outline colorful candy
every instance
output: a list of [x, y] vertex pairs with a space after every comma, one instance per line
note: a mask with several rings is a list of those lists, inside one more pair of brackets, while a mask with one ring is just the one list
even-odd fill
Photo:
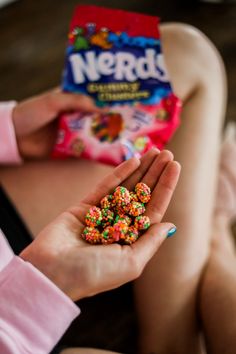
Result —
[[136, 193], [131, 191], [130, 194], [130, 202], [134, 201], [138, 202], [139, 201], [138, 197]]
[[151, 194], [150, 188], [145, 184], [140, 182], [135, 187], [135, 191], [129, 192], [127, 188], [120, 186], [116, 187], [113, 194], [106, 195], [100, 202], [101, 208], [95, 206], [91, 207], [85, 217], [85, 224], [87, 225], [83, 231], [81, 237], [88, 242], [92, 244], [106, 244], [118, 243], [130, 245], [138, 239], [138, 237], [150, 227], [150, 221], [148, 216], [144, 215], [145, 211], [145, 207], [144, 203], [146, 203], [150, 200]]
[[112, 226], [107, 226], [104, 230], [101, 235], [101, 243], [104, 244], [111, 244], [115, 242], [114, 236], [113, 236], [114, 234], [114, 230]]
[[117, 204], [114, 208], [115, 213], [119, 216], [121, 217], [129, 213], [129, 210], [130, 204], [123, 206], [117, 206]]
[[102, 220], [102, 216], [101, 209], [95, 206], [94, 206], [92, 207], [91, 207], [85, 217], [85, 222], [87, 226], [94, 227], [100, 225]]
[[141, 182], [135, 186], [135, 191], [139, 199], [142, 203], [148, 203], [151, 197], [151, 191], [149, 187], [145, 184]]
[[102, 199], [100, 203], [102, 209], [108, 209], [112, 207], [112, 203], [113, 197], [110, 193], [110, 195], [107, 195], [103, 198]]
[[147, 230], [150, 226], [150, 220], [148, 216], [144, 215], [140, 215], [135, 218], [134, 225], [137, 230]]
[[124, 239], [125, 236], [128, 230], [128, 226], [126, 222], [127, 221], [122, 220], [118, 220], [113, 226], [114, 232], [114, 236], [113, 236], [116, 242], [117, 242], [122, 239]]
[[122, 207], [128, 205], [130, 202], [130, 196], [129, 192], [126, 188], [122, 186], [117, 186], [114, 192], [114, 200], [117, 206], [121, 206]]
[[92, 244], [97, 244], [101, 243], [101, 235], [98, 229], [91, 227], [86, 226], [82, 233], [82, 238], [86, 241]]
[[102, 221], [101, 223], [104, 228], [107, 226], [108, 226], [112, 225], [114, 218], [114, 212], [109, 209], [102, 209], [101, 214], [102, 212]]
[[132, 223], [132, 220], [130, 216], [124, 214], [122, 215], [117, 215], [115, 219], [115, 223], [119, 221], [120, 220], [124, 221], [126, 222], [128, 226]]
[[130, 203], [129, 214], [135, 217], [140, 215], [144, 213], [145, 212], [145, 208], [143, 203], [133, 201], [133, 202]]
[[123, 239], [125, 244], [131, 244], [133, 243], [138, 239], [139, 235], [138, 230], [134, 227], [136, 226], [130, 226], [126, 235], [125, 234], [125, 238]]

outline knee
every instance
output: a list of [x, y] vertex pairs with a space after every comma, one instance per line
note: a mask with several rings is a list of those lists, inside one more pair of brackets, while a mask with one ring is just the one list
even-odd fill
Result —
[[163, 25], [163, 35], [170, 41], [169, 45], [173, 46], [177, 54], [182, 53], [182, 59], [186, 58], [190, 63], [193, 58], [195, 62], [198, 62], [201, 67], [206, 70], [210, 70], [219, 69], [223, 64], [222, 59], [218, 51], [214, 45], [211, 41], [206, 35], [196, 28], [190, 25], [182, 23], [172, 23]]
[[161, 26], [161, 34], [163, 41], [163, 48], [167, 65], [173, 80], [177, 77], [180, 81], [180, 77], [187, 82], [192, 84], [193, 88], [201, 84], [210, 82], [213, 84], [218, 80], [224, 87], [225, 77], [225, 73], [223, 61], [217, 49], [207, 36], [193, 26], [181, 23], [168, 23]]

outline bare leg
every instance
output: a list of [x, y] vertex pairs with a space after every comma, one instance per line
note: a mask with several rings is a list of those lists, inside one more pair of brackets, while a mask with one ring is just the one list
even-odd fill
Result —
[[236, 343], [235, 335], [236, 331], [236, 302], [235, 298], [236, 288], [236, 261], [235, 246], [232, 235], [231, 229], [231, 225], [236, 216], [236, 171], [235, 167], [236, 147], [236, 125], [231, 123], [227, 126], [224, 140], [221, 151], [221, 156], [220, 171], [218, 183], [218, 188], [215, 207], [215, 211], [212, 228], [212, 240], [211, 251], [208, 263], [201, 282], [201, 288], [199, 294], [200, 310], [208, 353], [218, 354], [228, 354], [235, 353]]
[[199, 332], [196, 313], [196, 297], [200, 277], [209, 253], [210, 231], [214, 199], [220, 141], [221, 126], [225, 108], [225, 84], [224, 69], [218, 54], [210, 42], [198, 31], [185, 25], [169, 24], [162, 27], [162, 36], [167, 66], [175, 88], [175, 92], [183, 98], [182, 124], [168, 148], [175, 153], [175, 159], [182, 164], [182, 174], [173, 199], [166, 217], [178, 226], [177, 236], [167, 241], [146, 268], [143, 274], [136, 282], [135, 286], [137, 307], [140, 325], [140, 353], [165, 353], [194, 354], [200, 352], [199, 339]]
[[29, 162], [21, 167], [12, 167], [2, 168], [0, 176], [1, 181], [26, 223], [32, 233], [33, 237], [37, 235], [39, 231], [60, 213], [70, 206], [76, 204], [91, 190], [91, 186], [96, 184], [112, 167], [92, 162], [80, 160], [76, 161], [72, 160], [66, 161], [53, 161]]
[[208, 354], [234, 354], [236, 349], [236, 302], [235, 298], [236, 290], [236, 256], [232, 241], [232, 237], [228, 217], [223, 215], [217, 215], [214, 219], [212, 234], [214, 235], [214, 239], [209, 260], [202, 282], [200, 294], [200, 308], [204, 331], [207, 350]]

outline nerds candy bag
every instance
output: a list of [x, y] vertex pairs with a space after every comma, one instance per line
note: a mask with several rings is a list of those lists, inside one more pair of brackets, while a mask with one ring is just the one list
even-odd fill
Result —
[[179, 100], [173, 93], [164, 62], [158, 26], [159, 22], [157, 17], [123, 11], [92, 6], [77, 6], [71, 22], [62, 85], [63, 91], [89, 95], [93, 98], [98, 106], [109, 108], [105, 113], [90, 114], [81, 112], [66, 113], [60, 116], [57, 141], [53, 153], [53, 157], [78, 156], [110, 164], [116, 165], [133, 156], [141, 156], [150, 148], [154, 146], [162, 149], [171, 137], [179, 124], [179, 117], [181, 105]]

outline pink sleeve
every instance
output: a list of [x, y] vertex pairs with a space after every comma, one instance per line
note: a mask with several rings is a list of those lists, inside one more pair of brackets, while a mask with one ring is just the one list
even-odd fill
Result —
[[12, 119], [12, 112], [16, 104], [15, 100], [3, 103], [0, 103], [0, 164], [14, 164], [22, 162], [18, 149], [15, 133], [14, 126]]
[[9, 354], [28, 354], [32, 353], [43, 354], [50, 352], [75, 317], [79, 315], [80, 311], [75, 304], [46, 277], [29, 263], [25, 262], [20, 258], [12, 254], [9, 250], [6, 242], [0, 231], [0, 245], [2, 254], [6, 253], [5, 262], [5, 267], [1, 258], [0, 263], [0, 353]]
[[0, 228], [0, 274], [4, 267], [10, 262], [14, 255], [13, 252], [10, 247], [4, 235]]

